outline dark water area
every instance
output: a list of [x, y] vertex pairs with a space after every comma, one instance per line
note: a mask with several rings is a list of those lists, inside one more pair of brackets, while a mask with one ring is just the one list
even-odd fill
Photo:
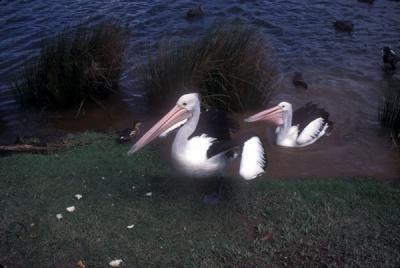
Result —
[[[128, 124], [132, 117], [140, 117], [146, 114], [146, 108], [142, 101], [142, 91], [135, 77], [135, 70], [144, 60], [148, 51], [152, 50], [161, 40], [198, 38], [210, 25], [236, 22], [253, 26], [269, 41], [274, 50], [282, 74], [281, 88], [275, 92], [270, 104], [273, 105], [283, 100], [291, 102], [295, 108], [309, 101], [318, 103], [329, 111], [335, 124], [335, 128], [331, 136], [325, 137], [312, 146], [298, 150], [281, 149], [273, 145], [273, 139], [270, 134], [268, 148], [271, 164], [268, 173], [272, 176], [284, 177], [303, 176], [370, 176], [386, 178], [396, 178], [400, 176], [400, 161], [398, 152], [394, 151], [387, 137], [381, 131], [378, 119], [378, 109], [388, 78], [384, 77], [381, 67], [382, 56], [381, 51], [384, 46], [390, 46], [395, 50], [400, 51], [400, 1], [377, 0], [371, 5], [352, 0], [328, 1], [242, 1], [202, 1], [205, 14], [202, 18], [189, 21], [184, 18], [187, 10], [196, 6], [198, 2], [186, 1], [84, 1], [45, 1], [41, 0], [19, 1], [2, 1], [0, 3], [0, 118], [7, 124], [10, 131], [2, 136], [11, 136], [18, 132], [29, 133], [36, 129], [29, 122], [35, 119], [19, 112], [10, 87], [11, 82], [17, 77], [23, 62], [38, 55], [41, 40], [56, 33], [65, 27], [80, 24], [95, 24], [102, 21], [116, 20], [127, 26], [131, 31], [122, 81], [122, 102], [113, 100], [108, 106], [112, 116], [96, 112], [78, 122], [74, 121], [73, 111], [54, 121], [50, 126], [70, 130], [93, 129], [113, 126], [118, 127]], [[332, 24], [335, 19], [351, 20], [354, 24], [353, 34], [335, 32]], [[296, 89], [291, 85], [290, 79], [292, 71], [301, 71], [309, 87], [307, 91]]]

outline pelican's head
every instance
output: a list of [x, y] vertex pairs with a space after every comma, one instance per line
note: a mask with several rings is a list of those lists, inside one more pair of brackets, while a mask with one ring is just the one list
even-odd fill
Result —
[[249, 122], [253, 122], [262, 121], [269, 122], [275, 124], [279, 126], [284, 124], [284, 116], [292, 111], [292, 106], [290, 103], [286, 102], [281, 102], [276, 106], [265, 110], [251, 116], [245, 119], [244, 121]]
[[290, 103], [286, 102], [282, 102], [278, 104], [279, 108], [280, 106], [281, 108], [284, 113], [291, 112], [292, 110], [292, 105]]
[[191, 113], [196, 109], [199, 109], [200, 107], [200, 98], [198, 93], [191, 93], [183, 95], [178, 99], [176, 105], [186, 110]]
[[168, 133], [184, 124], [192, 117], [193, 113], [196, 109], [200, 109], [200, 96], [196, 93], [191, 93], [183, 95], [179, 98], [175, 106], [160, 120], [138, 140], [131, 148], [128, 153], [128, 155], [131, 155], [138, 151], [147, 144], [154, 140], [156, 138], [162, 135], [166, 135]]

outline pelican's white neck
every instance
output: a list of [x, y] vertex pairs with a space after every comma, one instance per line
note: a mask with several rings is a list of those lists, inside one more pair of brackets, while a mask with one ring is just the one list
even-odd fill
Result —
[[290, 110], [288, 110], [283, 112], [283, 124], [279, 126], [276, 128], [277, 142], [279, 144], [286, 138], [290, 129], [292, 125], [292, 111]]
[[199, 121], [200, 113], [200, 104], [193, 109], [191, 118], [189, 118], [187, 122], [179, 129], [174, 139], [174, 141], [172, 145], [172, 153], [176, 152], [181, 149], [185, 146], [187, 142], [189, 137], [195, 130]]

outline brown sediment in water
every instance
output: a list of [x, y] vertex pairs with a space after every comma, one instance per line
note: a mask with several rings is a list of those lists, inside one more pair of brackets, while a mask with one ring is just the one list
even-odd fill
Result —
[[47, 127], [58, 129], [81, 132], [82, 131], [102, 131], [115, 128], [116, 129], [120, 128], [131, 127], [132, 122], [135, 120], [134, 116], [127, 106], [126, 102], [122, 101], [119, 97], [115, 96], [102, 103], [104, 104], [87, 103], [78, 115], [78, 109], [72, 109], [54, 114], [48, 119]]

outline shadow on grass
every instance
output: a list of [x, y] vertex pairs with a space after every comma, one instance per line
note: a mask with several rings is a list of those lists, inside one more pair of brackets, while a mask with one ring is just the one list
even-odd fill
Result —
[[[216, 267], [227, 266], [251, 267], [268, 265], [275, 266], [397, 266], [400, 262], [400, 243], [398, 238], [400, 215], [400, 189], [385, 184], [371, 181], [311, 180], [301, 180], [281, 181], [263, 177], [249, 183], [232, 179], [220, 206], [207, 206], [200, 202], [207, 185], [176, 177], [171, 169], [165, 165], [158, 153], [159, 149], [152, 145], [132, 157], [126, 157], [129, 145], [116, 144], [113, 137], [90, 133], [76, 137], [76, 142], [91, 141], [84, 146], [72, 147], [66, 151], [48, 155], [16, 155], [0, 158], [0, 214], [0, 264], [10, 267], [72, 267], [80, 260], [85, 260], [89, 267], [105, 267], [112, 259], [123, 258], [125, 267], [192, 266]], [[75, 213], [68, 213], [65, 208], [74, 205], [76, 209]], [[76, 193], [84, 195], [80, 201], [73, 198]], [[56, 220], [56, 213], [63, 213], [63, 220]], [[132, 224], [136, 225], [131, 229], [125, 228]], [[152, 191], [152, 196], [145, 195]]]
[[192, 42], [181, 43], [167, 42], [161, 43], [155, 55], [149, 55], [148, 61], [139, 72], [139, 76], [142, 81], [147, 100], [151, 107], [157, 107], [164, 104], [166, 100], [174, 100], [188, 88], [200, 91], [204, 106], [231, 111], [242, 111], [248, 109], [256, 109], [266, 105], [273, 90], [273, 81], [277, 73], [277, 66], [275, 62], [269, 45], [254, 29], [240, 25], [210, 27], [204, 36]]

